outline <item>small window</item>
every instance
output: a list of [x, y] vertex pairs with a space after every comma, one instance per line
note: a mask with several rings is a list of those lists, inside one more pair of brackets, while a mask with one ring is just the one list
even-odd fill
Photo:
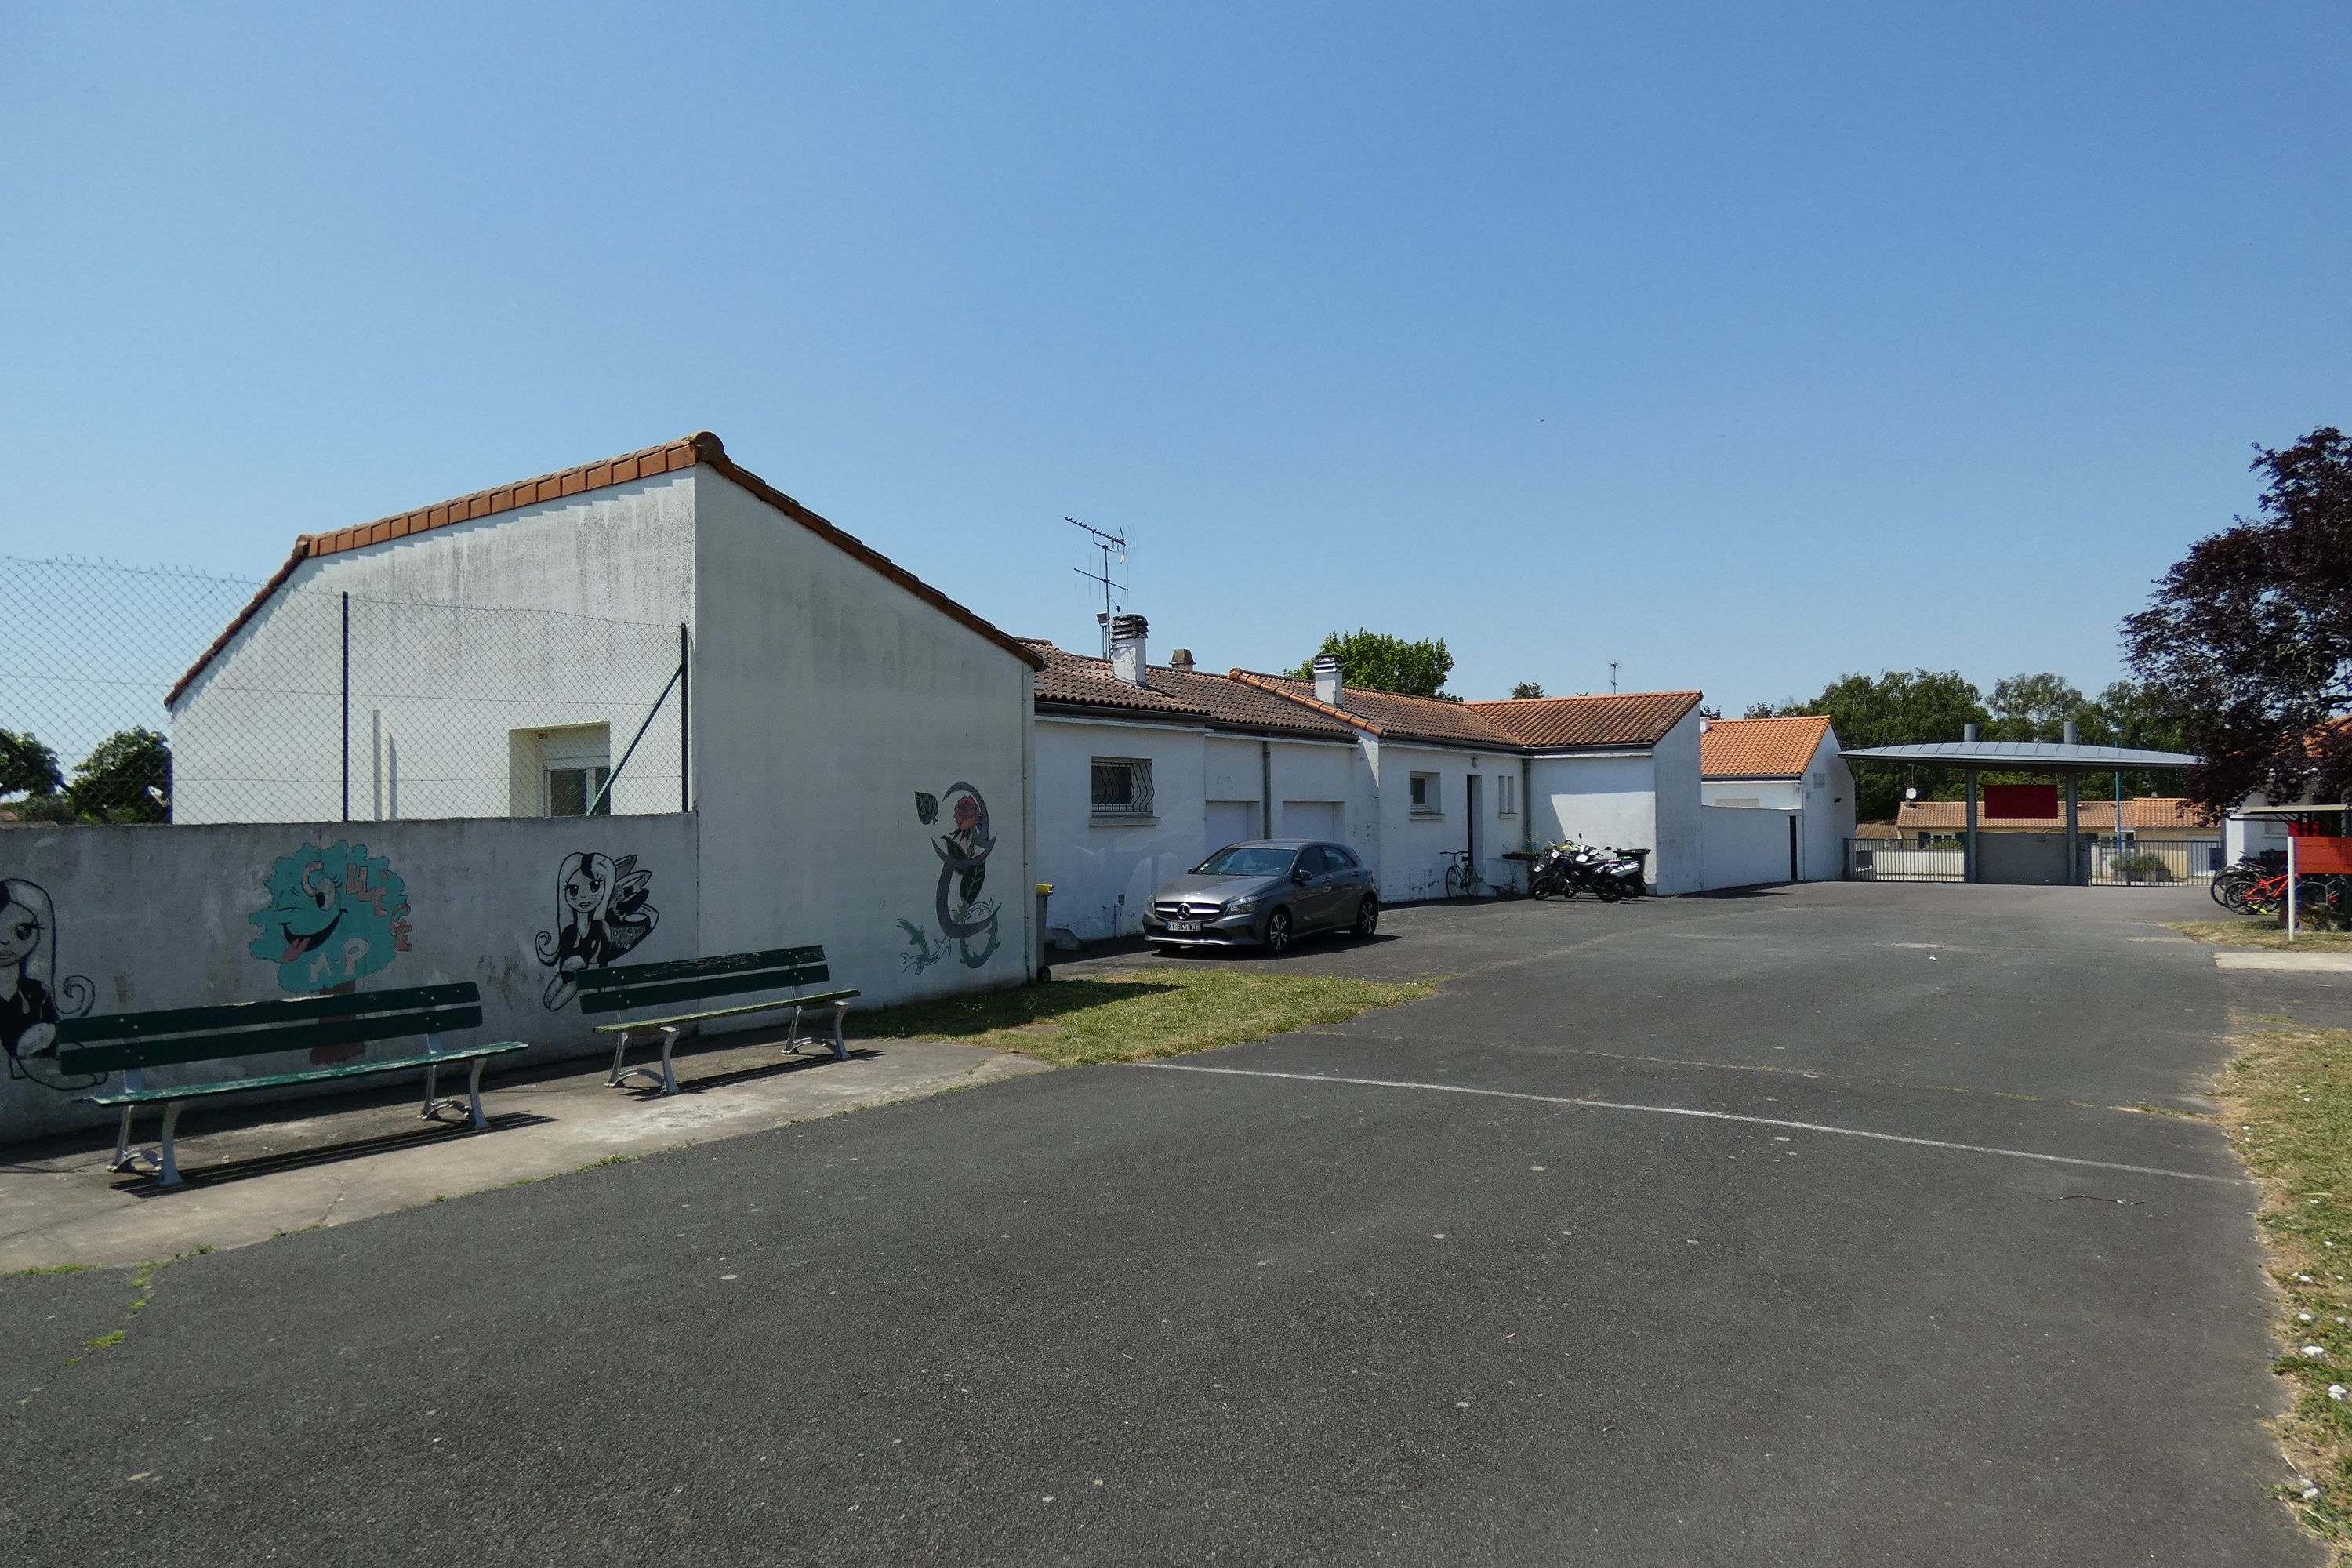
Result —
[[1507, 818], [1515, 816], [1517, 811], [1517, 779], [1516, 775], [1507, 773], [1496, 775], [1497, 817]]
[[1827, 783], [1826, 773], [1816, 771], [1811, 774], [1811, 788], [1819, 789], [1826, 787]]
[[1441, 815], [1440, 774], [1433, 773], [1413, 773], [1410, 778], [1411, 810], [1414, 815], [1432, 816]]
[[1151, 763], [1148, 760], [1095, 757], [1092, 761], [1092, 815], [1097, 818], [1144, 818], [1151, 816], [1153, 801]]
[[1334, 845], [1325, 845], [1324, 851], [1330, 869], [1335, 871], [1353, 869], [1360, 866], [1360, 862], [1352, 853], [1341, 847]]
[[600, 766], [552, 767], [547, 770], [547, 815], [551, 817], [588, 816], [593, 802], [597, 816], [611, 816], [611, 801], [609, 792], [603, 793], [611, 774], [608, 767]]

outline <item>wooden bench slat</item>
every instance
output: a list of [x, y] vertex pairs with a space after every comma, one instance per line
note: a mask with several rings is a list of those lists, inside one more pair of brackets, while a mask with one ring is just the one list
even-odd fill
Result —
[[784, 989], [830, 979], [829, 968], [823, 964], [714, 975], [591, 993], [582, 990], [579, 1011], [584, 1015], [608, 1014], [634, 1008], [773, 989]]
[[825, 963], [821, 944], [761, 952], [583, 970], [577, 980], [578, 988], [584, 993], [627, 988], [637, 984], [765, 969], [783, 969]]
[[478, 987], [471, 981], [406, 988], [68, 1018], [58, 1021], [58, 1037], [60, 1044], [88, 1044], [277, 1024], [320, 1016], [342, 1016], [430, 1008], [479, 1001]]
[[827, 1005], [856, 997], [862, 993], [854, 988], [785, 998], [701, 1012], [595, 1026], [594, 1033], [616, 1033], [654, 1030], [659, 1027], [798, 1006], [814, 1007]]
[[517, 1041], [461, 1047], [381, 1061], [354, 1063], [220, 1082], [121, 1091], [84, 1097], [89, 1102], [107, 1108], [208, 1097], [220, 1094], [449, 1065], [529, 1048], [527, 1043]]
[[274, 1028], [244, 1028], [61, 1048], [57, 1056], [60, 1071], [71, 1074], [119, 1070], [203, 1060], [232, 1058], [463, 1030], [481, 1026], [484, 1014], [478, 1004], [370, 1017], [335, 1018]]

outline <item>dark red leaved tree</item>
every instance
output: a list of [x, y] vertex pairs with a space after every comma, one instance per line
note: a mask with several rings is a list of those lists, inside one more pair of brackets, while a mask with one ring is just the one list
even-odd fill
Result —
[[2334, 427], [2322, 427], [2284, 450], [2262, 449], [2252, 468], [2267, 477], [2258, 513], [2198, 542], [2159, 583], [2152, 605], [2122, 625], [2128, 658], [2156, 707], [2178, 727], [2184, 745], [2204, 760], [2189, 773], [2186, 788], [2200, 805], [2221, 813], [2258, 794], [2284, 804], [2306, 797], [2333, 803], [2352, 792], [2352, 722], [2341, 721], [2352, 704], [2352, 442]]

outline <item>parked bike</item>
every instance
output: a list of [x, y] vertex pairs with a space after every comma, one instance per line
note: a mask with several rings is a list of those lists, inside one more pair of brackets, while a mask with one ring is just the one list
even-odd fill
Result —
[[1610, 902], [1641, 895], [1644, 889], [1643, 859], [1649, 852], [1642, 849], [1624, 856], [1613, 849], [1569, 840], [1549, 847], [1538, 856], [1530, 871], [1529, 890], [1532, 898], [1572, 897], [1588, 890], [1600, 901]]

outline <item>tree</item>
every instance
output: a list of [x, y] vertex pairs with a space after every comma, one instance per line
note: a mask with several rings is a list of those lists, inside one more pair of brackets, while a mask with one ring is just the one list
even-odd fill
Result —
[[1546, 695], [1539, 682], [1523, 681], [1515, 684], [1510, 692], [1511, 700], [1519, 700], [1541, 699]]
[[[1749, 704], [1743, 711], [1741, 717], [1748, 720], [1767, 719], [1776, 717], [1776, 710], [1773, 705], [1768, 702], [1757, 701]], [[1795, 710], [1792, 704], [1791, 711]]]
[[30, 733], [0, 730], [0, 795], [49, 796], [58, 793], [64, 783], [54, 751]]
[[[1812, 701], [1782, 706], [1778, 715], [1827, 714], [1842, 743], [1851, 748], [1957, 741], [1968, 723], [1984, 724], [1990, 721], [1978, 688], [1957, 672], [1920, 669], [1906, 672], [1886, 671], [1874, 678], [1854, 673], [1839, 679]], [[1924, 795], [1949, 787], [1937, 770], [1915, 769], [1896, 764], [1856, 761], [1857, 813], [1862, 820], [1891, 820], [1906, 786], [1919, 786]]]
[[2052, 672], [2012, 676], [1997, 681], [1986, 703], [1991, 718], [1983, 733], [1987, 739], [2018, 742], [2061, 742], [2069, 721], [2077, 723], [2079, 739], [2085, 743], [2105, 743], [2108, 727], [2105, 714], [2071, 682]]
[[2158, 583], [2150, 605], [2122, 623], [2127, 655], [2157, 723], [2176, 725], [2183, 748], [2202, 757], [2188, 775], [2187, 793], [2209, 812], [2226, 813], [2258, 792], [2275, 801], [2340, 801], [2352, 787], [2352, 724], [2342, 720], [2352, 700], [2352, 442], [2335, 427], [2320, 427], [2284, 450], [2260, 448], [2252, 470], [2267, 476], [2257, 515], [2199, 541]]
[[[1342, 664], [1345, 682], [1353, 687], [1459, 701], [1441, 689], [1454, 662], [1443, 638], [1410, 641], [1360, 628], [1346, 635], [1336, 631], [1327, 635], [1316, 657], [1336, 657]], [[1312, 658], [1288, 673], [1296, 679], [1312, 679]]]
[[118, 731], [100, 742], [77, 768], [66, 794], [76, 813], [86, 822], [154, 823], [169, 820], [172, 761], [167, 741], [160, 733], [141, 727]]

